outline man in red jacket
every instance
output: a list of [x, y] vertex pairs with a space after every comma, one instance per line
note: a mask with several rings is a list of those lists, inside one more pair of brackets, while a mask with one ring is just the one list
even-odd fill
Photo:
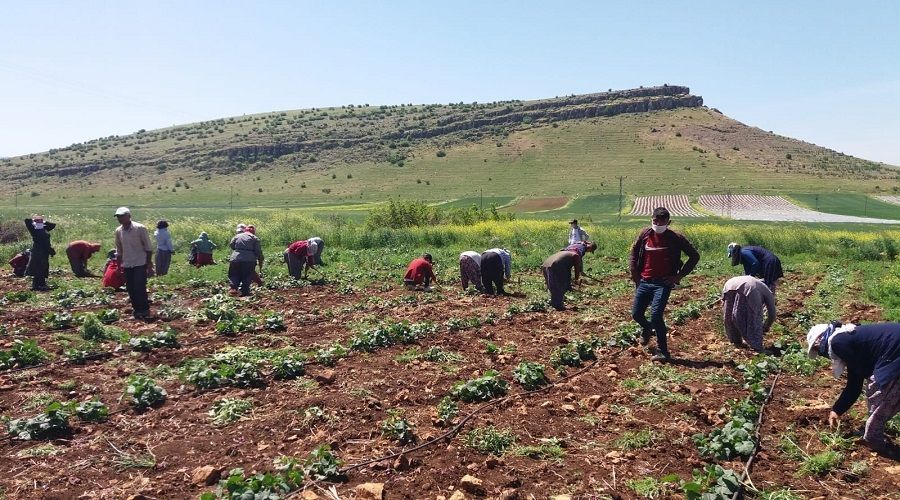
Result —
[[89, 258], [95, 253], [101, 250], [101, 245], [98, 243], [93, 243], [81, 240], [70, 242], [66, 249], [66, 254], [73, 272], [76, 277], [89, 277], [93, 275], [87, 270], [86, 265]]
[[407, 271], [404, 277], [404, 284], [408, 290], [415, 290], [418, 285], [423, 285], [426, 292], [431, 290], [430, 285], [431, 281], [437, 282], [436, 276], [433, 271], [433, 260], [431, 254], [425, 253], [419, 258], [412, 260], [408, 266]]
[[[629, 264], [631, 277], [636, 287], [631, 317], [642, 327], [642, 345], [648, 345], [652, 332], [656, 333], [658, 353], [653, 356], [654, 360], [670, 360], [671, 356], [667, 346], [667, 327], [664, 320], [664, 312], [672, 289], [686, 276], [691, 272], [699, 261], [699, 253], [684, 236], [669, 229], [670, 213], [665, 207], [655, 208], [653, 213], [652, 226], [643, 230], [639, 235], [632, 248]], [[681, 258], [682, 252], [688, 255], [688, 261], [682, 265]], [[648, 305], [651, 309], [651, 317], [649, 322], [645, 315]]]

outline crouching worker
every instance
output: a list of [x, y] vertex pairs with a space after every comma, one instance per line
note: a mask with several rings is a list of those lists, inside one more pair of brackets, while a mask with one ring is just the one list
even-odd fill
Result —
[[296, 279], [307, 278], [309, 270], [315, 263], [315, 258], [318, 247], [317, 243], [312, 243], [308, 240], [298, 240], [289, 245], [284, 252], [284, 258], [287, 265], [290, 276]]
[[125, 285], [125, 277], [123, 268], [119, 266], [115, 248], [107, 253], [108, 258], [104, 267], [103, 271], [102, 286], [117, 289]]
[[834, 404], [829, 415], [829, 425], [839, 423], [840, 417], [856, 402], [865, 384], [869, 415], [866, 421], [863, 440], [872, 450], [895, 460], [900, 460], [900, 447], [889, 442], [884, 433], [885, 424], [900, 411], [900, 323], [877, 323], [858, 326], [853, 324], [842, 325], [839, 321], [812, 327], [807, 336], [809, 357], [823, 356], [831, 358], [834, 378], [839, 378], [846, 369], [847, 375], [846, 384], [838, 399]]
[[30, 258], [30, 250], [26, 249], [17, 254], [9, 261], [9, 265], [13, 268], [13, 274], [17, 277], [24, 277], [26, 268]]
[[193, 263], [197, 268], [207, 265], [211, 265], [215, 264], [213, 257], [213, 252], [218, 246], [210, 240], [206, 232], [201, 232], [196, 240], [191, 242], [191, 252], [196, 255]]
[[483, 291], [482, 282], [481, 265], [482, 255], [474, 251], [467, 251], [460, 254], [459, 258], [459, 262], [461, 283], [463, 290], [468, 290], [470, 281], [479, 292]]
[[101, 250], [101, 245], [98, 243], [92, 243], [87, 241], [79, 240], [70, 243], [66, 249], [66, 254], [73, 272], [76, 277], [89, 277], [93, 275], [88, 271], [86, 265], [89, 258], [95, 253]]
[[425, 253], [420, 257], [411, 261], [408, 266], [407, 271], [404, 277], [404, 283], [407, 289], [411, 291], [416, 289], [418, 285], [422, 285], [425, 292], [433, 290], [430, 285], [432, 281], [436, 283], [437, 279], [433, 271], [433, 260], [431, 254]]
[[[743, 347], [745, 341], [754, 351], [769, 353], [763, 346], [763, 334], [769, 331], [776, 318], [775, 296], [763, 281], [751, 276], [739, 276], [730, 279], [724, 284], [722, 300], [723, 304], [723, 320], [726, 336], [736, 347]], [[766, 320], [763, 324], [762, 314], [763, 306], [766, 310]]]
[[550, 294], [551, 304], [556, 310], [564, 310], [564, 293], [572, 289], [572, 270], [574, 267], [574, 281], [578, 285], [582, 272], [582, 255], [577, 252], [562, 250], [548, 257], [543, 263], [541, 268], [545, 281], [546, 286]]
[[508, 294], [504, 289], [504, 281], [511, 277], [511, 255], [508, 250], [501, 248], [492, 248], [481, 254], [481, 276], [484, 292], [491, 295], [497, 294], [502, 295]]
[[742, 263], [746, 275], [754, 276], [763, 280], [767, 286], [773, 293], [776, 291], [777, 283], [784, 275], [780, 259], [772, 252], [762, 247], [756, 246], [742, 246], [736, 243], [730, 243], [727, 248], [727, 253], [731, 261], [732, 267]]

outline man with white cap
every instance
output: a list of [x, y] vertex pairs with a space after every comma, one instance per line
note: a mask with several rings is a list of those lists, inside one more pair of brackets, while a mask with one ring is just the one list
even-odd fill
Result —
[[900, 447], [888, 442], [884, 434], [885, 424], [900, 411], [900, 323], [878, 323], [858, 326], [853, 324], [843, 325], [839, 322], [815, 325], [807, 334], [808, 354], [811, 358], [818, 356], [828, 357], [832, 360], [833, 376], [838, 379], [843, 372], [847, 371], [847, 382], [840, 396], [833, 406], [829, 415], [829, 425], [838, 423], [841, 416], [856, 402], [865, 384], [869, 415], [866, 421], [863, 440], [873, 450], [896, 460], [900, 460]]
[[152, 248], [148, 230], [145, 226], [131, 220], [131, 211], [126, 207], [119, 207], [114, 213], [120, 225], [115, 229], [115, 242], [118, 267], [124, 270], [125, 284], [133, 309], [133, 318], [138, 319], [148, 319], [150, 315], [149, 302], [147, 291], [147, 278], [153, 274], [152, 255]]

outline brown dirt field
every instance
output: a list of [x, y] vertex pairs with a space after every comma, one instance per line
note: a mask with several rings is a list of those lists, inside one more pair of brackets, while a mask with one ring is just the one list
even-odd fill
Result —
[[507, 208], [512, 211], [519, 212], [531, 212], [557, 209], [566, 205], [569, 201], [569, 197], [547, 197], [545, 198], [527, 198], [519, 201]]
[[[215, 488], [191, 484], [192, 470], [207, 464], [225, 471], [240, 466], [247, 472], [271, 472], [273, 459], [283, 454], [304, 458], [314, 447], [328, 442], [347, 466], [402, 449], [379, 433], [379, 425], [392, 409], [401, 409], [422, 442], [447, 430], [434, 425], [435, 407], [455, 383], [494, 368], [508, 381], [511, 395], [523, 390], [512, 378], [513, 369], [523, 359], [543, 363], [552, 382], [561, 378], [548, 364], [551, 350], [584, 334], [608, 335], [629, 318], [632, 288], [622, 285], [623, 276], [607, 276], [601, 285], [586, 285], [584, 294], [575, 294], [568, 310], [504, 315], [511, 304], [524, 304], [521, 296], [490, 298], [447, 292], [423, 297], [397, 290], [340, 294], [334, 286], [315, 286], [279, 291], [260, 290], [253, 299], [242, 302], [242, 312], [260, 316], [269, 309], [284, 312], [287, 331], [245, 333], [229, 338], [216, 335], [212, 323], [181, 319], [168, 323], [179, 331], [182, 348], [139, 353], [121, 349], [105, 359], [79, 366], [58, 364], [0, 373], [0, 413], [14, 418], [33, 415], [40, 408], [27, 408], [37, 394], [48, 393], [59, 400], [99, 398], [114, 412], [108, 423], [88, 424], [72, 419], [73, 435], [52, 441], [58, 454], [29, 458], [20, 454], [45, 442], [0, 440], [0, 484], [9, 498], [124, 498], [137, 493], [148, 498], [187, 498]], [[722, 383], [724, 378], [742, 379], [736, 365], [750, 356], [725, 341], [717, 306], [669, 332], [673, 364], [652, 364], [643, 348], [600, 349], [597, 364], [584, 363], [585, 371], [545, 391], [488, 408], [467, 422], [459, 435], [489, 425], [511, 430], [521, 445], [539, 444], [541, 438], [559, 438], [565, 447], [561, 460], [540, 460], [508, 454], [498, 458], [481, 454], [456, 437], [411, 454], [405, 462], [381, 462], [354, 471], [334, 487], [342, 497], [353, 498], [355, 485], [368, 482], [385, 483], [386, 498], [448, 498], [466, 473], [482, 479], [488, 498], [515, 491], [521, 499], [568, 493], [580, 498], [635, 497], [628, 481], [674, 473], [684, 478], [710, 461], [700, 456], [690, 436], [722, 425], [720, 407], [747, 394], [740, 383]], [[350, 338], [355, 322], [378, 320], [431, 321], [441, 326], [450, 318], [482, 317], [494, 311], [497, 322], [452, 332], [444, 326], [417, 343], [422, 350], [435, 345], [464, 356], [458, 363], [400, 362], [395, 357], [411, 347], [398, 345], [367, 354], [354, 352], [331, 369], [311, 363], [301, 381], [277, 381], [266, 375], [264, 387], [197, 390], [175, 378], [155, 378], [170, 395], [161, 407], [138, 414], [119, 401], [126, 377], [164, 364], [174, 366], [186, 358], [207, 356], [228, 345], [308, 348]], [[762, 450], [750, 476], [757, 488], [789, 487], [804, 496], [888, 497], [898, 489], [897, 476], [886, 472], [894, 463], [870, 454], [857, 444], [847, 451], [848, 461], [866, 461], [870, 474], [861, 482], [839, 470], [818, 478], [795, 476], [797, 463], [779, 452], [778, 441], [789, 425], [807, 443], [826, 425], [827, 408], [842, 388], [823, 371], [810, 377], [781, 376], [761, 429]], [[45, 312], [61, 310], [53, 301], [10, 305], [0, 307], [0, 320], [11, 331], [20, 326], [56, 357], [62, 352], [57, 331], [46, 331], [39, 321]], [[779, 323], [796, 332], [795, 318], [821, 277], [790, 274], [779, 289]], [[213, 426], [207, 414], [214, 402], [226, 396], [254, 399], [255, 406], [250, 416], [225, 427]], [[672, 295], [667, 313], [704, 296], [719, 279], [695, 275]], [[661, 383], [666, 396], [677, 395], [671, 403], [632, 385], [658, 369], [669, 369], [684, 380]], [[124, 317], [115, 324], [134, 334], [158, 331], [164, 322], [147, 324], [124, 318], [129, 311], [125, 294], [118, 294], [111, 306], [75, 308], [81, 310], [117, 307]], [[653, 430], [653, 440], [645, 449], [625, 450], [615, 443], [625, 431]], [[877, 321], [880, 311], [848, 295], [844, 309], [851, 316]], [[129, 454], [156, 456], [152, 468], [123, 468], [116, 449]], [[184, 287], [168, 303], [199, 311], [201, 300]], [[313, 405], [323, 407], [328, 418], [321, 423], [305, 424], [302, 411]], [[2, 278], [0, 293], [23, 289], [23, 281]], [[516, 348], [488, 355], [484, 342]], [[856, 417], [845, 419], [858, 427], [866, 410], [859, 402]], [[319, 383], [312, 378], [333, 369], [334, 381]], [[742, 459], [721, 464], [742, 473]], [[460, 403], [461, 417], [481, 405]], [[13, 336], [0, 337], [0, 346], [8, 348]]]

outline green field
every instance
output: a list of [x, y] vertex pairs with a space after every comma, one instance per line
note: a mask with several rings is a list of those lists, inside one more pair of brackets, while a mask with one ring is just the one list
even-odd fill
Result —
[[512, 196], [493, 196], [489, 197], [472, 197], [462, 198], [447, 202], [441, 203], [438, 205], [442, 208], [468, 208], [474, 206], [487, 209], [492, 205], [499, 207], [506, 205], [513, 201], [516, 198]]
[[900, 205], [891, 204], [866, 195], [849, 193], [831, 194], [824, 194], [807, 193], [803, 194], [792, 194], [788, 197], [794, 200], [800, 205], [815, 210], [828, 213], [874, 218], [895, 219], [900, 220]]

